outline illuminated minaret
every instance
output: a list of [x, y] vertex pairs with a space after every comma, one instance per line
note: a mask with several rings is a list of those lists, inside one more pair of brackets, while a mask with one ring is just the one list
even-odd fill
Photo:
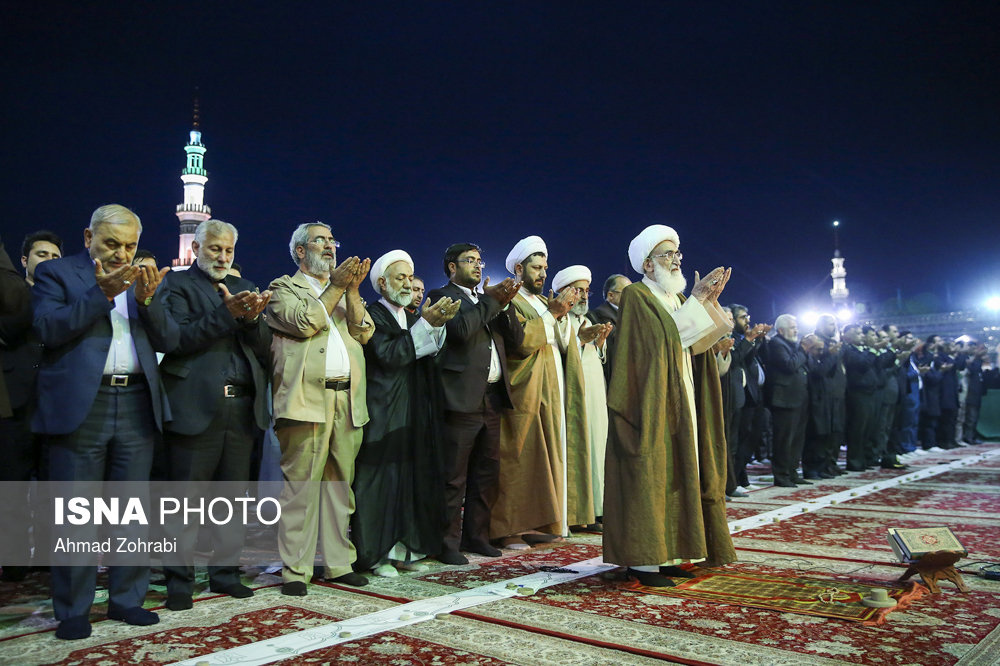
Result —
[[211, 208], [204, 204], [204, 188], [207, 181], [207, 172], [202, 164], [206, 149], [201, 140], [198, 100], [196, 96], [194, 103], [193, 127], [189, 135], [189, 141], [184, 148], [187, 156], [186, 166], [181, 175], [184, 189], [184, 201], [175, 208], [180, 225], [180, 233], [178, 258], [173, 260], [174, 270], [182, 270], [194, 263], [195, 259], [191, 249], [191, 243], [194, 239], [197, 225], [211, 218]]
[[833, 281], [833, 286], [830, 292], [835, 310], [846, 305], [849, 292], [846, 286], [846, 270], [844, 267], [844, 259], [841, 255], [839, 248], [839, 236], [838, 231], [840, 222], [835, 220], [833, 223], [835, 248], [832, 264], [831, 276]]

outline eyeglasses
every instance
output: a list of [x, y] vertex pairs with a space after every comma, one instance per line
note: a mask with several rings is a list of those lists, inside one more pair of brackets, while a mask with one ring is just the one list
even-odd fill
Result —
[[575, 288], [577, 294], [581, 295], [585, 295], [589, 298], [592, 294], [592, 293], [589, 289], [583, 288]]
[[678, 250], [672, 250], [662, 254], [650, 255], [649, 259], [650, 258], [667, 258], [671, 262], [675, 257], [679, 260], [681, 260], [684, 254]]
[[457, 263], [463, 263], [482, 268], [485, 268], [486, 262], [480, 259], [471, 258], [470, 256], [466, 258], [457, 260]]
[[317, 236], [309, 240], [308, 242], [319, 246], [325, 246], [330, 243], [335, 248], [339, 248], [341, 244], [332, 237]]

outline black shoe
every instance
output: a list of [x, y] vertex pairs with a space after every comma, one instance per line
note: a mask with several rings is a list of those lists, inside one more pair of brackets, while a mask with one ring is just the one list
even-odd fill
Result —
[[773, 486], [777, 487], [790, 488], [795, 488], [797, 484], [791, 482], [780, 481], [782, 482], [773, 482]]
[[0, 580], [7, 582], [19, 582], [23, 581], [31, 570], [31, 567], [19, 566], [3, 566], [0, 575]]
[[636, 579], [643, 585], [649, 587], [674, 587], [675, 583], [667, 577], [657, 572], [651, 572], [639, 571], [628, 567], [627, 572], [628, 576]]
[[281, 594], [288, 596], [307, 596], [307, 584], [301, 581], [293, 581], [289, 582], [283, 583], [281, 587]]
[[192, 596], [189, 594], [182, 594], [169, 594], [164, 604], [166, 608], [172, 611], [181, 611], [191, 609], [193, 606]]
[[56, 637], [61, 639], [70, 640], [84, 639], [90, 636], [92, 632], [92, 628], [88, 616], [75, 616], [61, 621], [58, 626], [55, 633]]
[[825, 480], [836, 478], [836, 475], [827, 472], [823, 472], [819, 474], [819, 478]]
[[469, 560], [459, 552], [451, 550], [446, 550], [437, 555], [435, 559], [445, 564], [454, 565], [464, 565], [469, 563]]
[[345, 574], [328, 580], [327, 582], [342, 584], [357, 587], [361, 587], [368, 584], [368, 579], [360, 574], [354, 572], [350, 572]]
[[856, 467], [849, 465], [848, 465], [846, 469], [850, 472], [862, 472], [867, 471], [867, 468], [863, 467]]
[[225, 594], [235, 598], [248, 598], [254, 596], [254, 591], [250, 588], [239, 583], [231, 583], [233, 584], [218, 586], [210, 586], [210, 591]]
[[893, 469], [898, 470], [907, 469], [907, 465], [901, 463], [897, 461], [887, 460], [881, 463], [880, 467], [883, 469]]
[[659, 572], [663, 575], [674, 578], [680, 577], [685, 578], [697, 578], [696, 574], [677, 566], [659, 566]]
[[797, 478], [792, 482], [796, 485], [812, 485], [812, 482], [800, 477], [801, 478]]
[[[821, 474], [815, 473], [808, 474], [804, 474], [802, 478], [806, 480], [819, 480], [825, 478]], [[828, 478], [830, 477], [825, 477]]]
[[156, 613], [144, 609], [140, 607], [122, 608], [109, 604], [107, 614], [108, 619], [121, 621], [134, 626], [149, 626], [159, 623], [159, 617]]
[[501, 550], [485, 542], [471, 542], [462, 546], [462, 550], [489, 557], [499, 557], [503, 554]]

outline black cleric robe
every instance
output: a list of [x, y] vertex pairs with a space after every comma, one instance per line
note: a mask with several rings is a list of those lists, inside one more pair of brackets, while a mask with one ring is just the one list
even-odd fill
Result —
[[407, 330], [402, 329], [393, 313], [380, 302], [367, 307], [375, 325], [374, 334], [364, 347], [367, 377], [367, 402], [370, 419], [365, 427], [363, 443], [357, 457], [354, 485], [356, 508], [351, 521], [351, 538], [357, 550], [356, 571], [372, 569], [399, 542], [415, 553], [430, 555], [440, 553], [445, 526], [443, 440], [442, 432], [443, 394], [434, 354], [417, 359], [413, 338], [409, 330], [419, 321], [416, 315], [406, 312]]

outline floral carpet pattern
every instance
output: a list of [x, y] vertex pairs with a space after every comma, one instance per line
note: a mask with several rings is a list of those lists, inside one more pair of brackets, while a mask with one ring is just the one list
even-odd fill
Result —
[[[281, 664], [585, 664], [643, 664], [660, 663], [761, 665], [816, 664], [981, 666], [1000, 663], [1000, 583], [977, 577], [975, 560], [1000, 560], [1000, 456], [991, 455], [941, 473], [891, 486], [896, 471], [871, 470], [792, 489], [765, 487], [727, 505], [729, 519], [749, 526], [733, 536], [740, 561], [717, 571], [749, 578], [810, 579], [840, 590], [853, 585], [892, 588], [903, 570], [886, 542], [886, 527], [947, 524], [971, 553], [959, 566], [971, 591], [964, 594], [945, 581], [940, 594], [928, 594], [889, 614], [880, 626], [739, 604], [645, 593], [618, 574], [594, 575], [511, 597], [302, 654], [291, 653]], [[160, 610], [161, 624], [136, 628], [113, 621], [95, 621], [93, 637], [79, 641], [56, 640], [45, 573], [35, 572], [22, 584], [0, 583], [0, 665], [69, 664], [80, 665], [159, 664], [223, 654], [224, 649], [294, 637], [296, 632], [391, 609], [404, 602], [457, 593], [552, 568], [571, 568], [574, 563], [601, 556], [601, 535], [583, 534], [527, 551], [506, 551], [503, 558], [472, 557], [468, 566], [444, 566], [429, 559], [430, 570], [389, 579], [372, 578], [365, 589], [313, 584], [305, 598], [280, 595], [277, 578], [258, 569], [246, 570], [244, 580], [258, 589], [254, 598], [239, 600], [203, 592], [188, 612]], [[923, 456], [911, 466], [911, 472], [978, 456], [998, 447], [992, 444]], [[835, 505], [814, 508], [809, 501], [874, 483], [888, 485]], [[794, 508], [795, 515], [749, 527], [752, 516], [783, 507]], [[154, 588], [147, 599], [147, 608], [162, 605], [162, 593]], [[103, 617], [102, 598], [97, 599], [94, 620]]]

